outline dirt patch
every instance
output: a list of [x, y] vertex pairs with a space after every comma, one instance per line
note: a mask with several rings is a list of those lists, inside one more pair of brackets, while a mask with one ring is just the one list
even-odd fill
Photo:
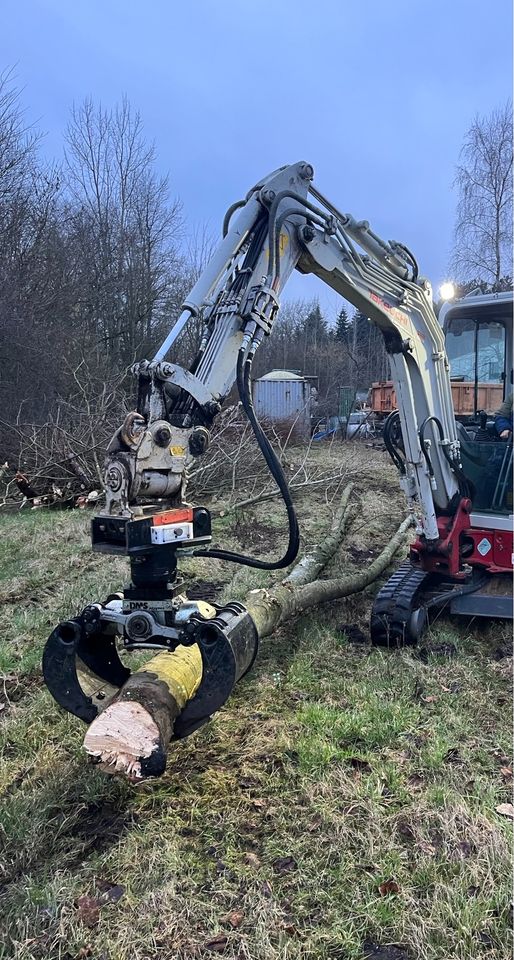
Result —
[[0, 595], [0, 604], [15, 604], [22, 603], [26, 605], [31, 605], [44, 606], [45, 602], [52, 599], [55, 594], [57, 589], [56, 585], [48, 584], [40, 588], [39, 592], [27, 594], [27, 590], [8, 590], [4, 593]]
[[196, 581], [187, 587], [186, 594], [189, 600], [202, 600], [208, 602], [215, 602], [224, 588], [225, 584], [220, 581]]
[[130, 829], [134, 826], [137, 818], [134, 814], [124, 815], [119, 808], [110, 804], [101, 804], [91, 803], [86, 809], [73, 831], [73, 836], [83, 839], [87, 853], [105, 851]]
[[410, 960], [410, 955], [405, 948], [393, 945], [381, 946], [370, 941], [365, 941], [363, 945], [363, 960]]
[[354, 561], [358, 564], [369, 563], [374, 556], [375, 555], [373, 550], [365, 549], [360, 549], [352, 545], [346, 547], [348, 553]]
[[428, 664], [431, 656], [436, 656], [448, 659], [454, 658], [457, 654], [457, 650], [456, 645], [450, 642], [438, 643], [430, 643], [426, 642], [417, 652], [417, 657], [423, 664]]
[[369, 634], [365, 633], [358, 624], [343, 624], [338, 625], [337, 629], [338, 633], [342, 634], [350, 643], [361, 644], [369, 644], [370, 640]]
[[243, 511], [236, 511], [232, 523], [232, 533], [244, 547], [245, 549], [250, 545], [261, 549], [271, 547], [275, 545], [277, 537], [276, 532], [270, 526], [254, 517]]
[[7, 713], [12, 704], [20, 702], [26, 695], [43, 686], [44, 681], [41, 674], [29, 673], [30, 674], [10, 675], [0, 678], [0, 718]]

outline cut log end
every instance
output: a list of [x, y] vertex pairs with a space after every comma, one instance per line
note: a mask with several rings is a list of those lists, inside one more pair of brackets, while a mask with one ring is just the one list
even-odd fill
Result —
[[93, 722], [85, 735], [84, 746], [87, 753], [107, 772], [123, 774], [134, 781], [160, 776], [165, 771], [167, 746], [172, 735], [175, 720], [187, 701], [193, 697], [202, 677], [202, 658], [197, 644], [187, 647], [180, 647], [172, 653], [162, 652], [130, 676], [115, 698]]
[[101, 769], [111, 773], [121, 773], [133, 780], [137, 780], [160, 775], [164, 772], [166, 761], [159, 729], [149, 712], [139, 703], [132, 701], [121, 701], [110, 706], [93, 721], [86, 734], [84, 741], [85, 751], [100, 765]]

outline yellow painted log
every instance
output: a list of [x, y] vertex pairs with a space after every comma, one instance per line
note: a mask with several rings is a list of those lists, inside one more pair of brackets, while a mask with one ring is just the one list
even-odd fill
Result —
[[202, 660], [198, 644], [188, 646], [179, 646], [172, 652], [162, 651], [137, 669], [134, 675], [142, 673], [155, 675], [156, 680], [164, 682], [180, 710], [184, 708], [186, 702], [194, 696], [200, 684], [202, 677]]

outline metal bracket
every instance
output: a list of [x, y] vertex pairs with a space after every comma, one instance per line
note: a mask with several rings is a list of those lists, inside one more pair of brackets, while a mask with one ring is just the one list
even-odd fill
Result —
[[210, 390], [193, 374], [178, 365], [165, 361], [144, 361], [132, 365], [131, 372], [136, 376], [147, 378], [153, 377], [164, 382], [173, 383], [185, 391], [202, 407], [216, 400]]
[[264, 330], [265, 334], [270, 335], [276, 315], [280, 307], [280, 303], [275, 293], [272, 288], [264, 285], [255, 287], [251, 288], [247, 299], [241, 312], [242, 320], [249, 321], [253, 321]]

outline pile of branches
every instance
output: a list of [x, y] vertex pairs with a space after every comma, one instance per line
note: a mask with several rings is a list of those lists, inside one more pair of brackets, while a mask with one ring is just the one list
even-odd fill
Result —
[[84, 501], [98, 499], [103, 490], [103, 463], [106, 449], [115, 431], [123, 421], [128, 410], [124, 392], [120, 387], [122, 378], [93, 381], [90, 371], [80, 365], [73, 373], [76, 384], [76, 392], [70, 399], [57, 401], [53, 414], [43, 423], [24, 422], [22, 407], [14, 424], [2, 423], [4, 440], [4, 461], [0, 469], [0, 494], [3, 504], [30, 502], [33, 506], [69, 506], [82, 505]]
[[[23, 422], [21, 409], [15, 424], [2, 424], [5, 444], [0, 472], [0, 505], [27, 503], [38, 506], [81, 506], [88, 497], [97, 500], [103, 493], [103, 465], [106, 449], [113, 435], [125, 418], [131, 404], [123, 389], [122, 376], [110, 381], [94, 380], [85, 364], [73, 371], [77, 391], [71, 399], [59, 401], [55, 406], [55, 413], [42, 424]], [[188, 498], [197, 502], [208, 501], [215, 504], [221, 514], [274, 498], [278, 491], [240, 404], [225, 408], [213, 427], [209, 449], [201, 459], [193, 463], [188, 476]], [[306, 489], [319, 486], [332, 496], [336, 495], [341, 485], [354, 475], [351, 458], [347, 456], [335, 465], [320, 464], [312, 453], [312, 440], [299, 444], [294, 421], [286, 426], [264, 421], [262, 425], [280, 459], [293, 495], [298, 495]]]
[[[188, 483], [189, 497], [198, 502], [205, 500], [220, 504], [218, 512], [222, 515], [277, 497], [279, 493], [240, 404], [225, 409], [218, 419], [212, 434], [208, 451], [190, 470]], [[312, 454], [312, 438], [306, 443], [299, 444], [295, 429], [295, 421], [291, 422], [286, 430], [270, 421], [262, 420], [261, 425], [279, 457], [293, 495], [298, 495], [306, 489], [319, 486], [332, 496], [336, 495], [342, 484], [355, 474], [351, 457], [339, 458], [336, 464], [320, 463]]]

